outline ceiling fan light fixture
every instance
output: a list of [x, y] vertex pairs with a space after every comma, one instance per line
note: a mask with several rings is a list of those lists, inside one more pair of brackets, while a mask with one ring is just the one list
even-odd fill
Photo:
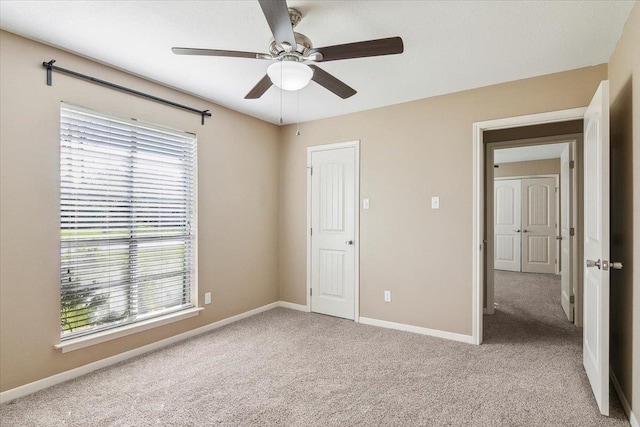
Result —
[[279, 88], [289, 91], [294, 91], [299, 90], [307, 86], [313, 75], [313, 69], [312, 69], [304, 63], [292, 61], [279, 61], [270, 65], [267, 70], [267, 73], [273, 84]]

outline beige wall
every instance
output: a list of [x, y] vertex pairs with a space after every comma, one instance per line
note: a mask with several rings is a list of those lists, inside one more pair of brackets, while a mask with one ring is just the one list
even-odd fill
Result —
[[[1, 31], [0, 36], [0, 146], [1, 196], [0, 225], [0, 389], [4, 391], [72, 368], [151, 343], [278, 300], [277, 270], [278, 162], [278, 130], [275, 126], [41, 44]], [[199, 295], [202, 304], [204, 292], [212, 292], [213, 302], [197, 317], [63, 355], [52, 347], [59, 341], [59, 102], [63, 101], [196, 133], [198, 137]], [[55, 73], [52, 87], [46, 86], [42, 61], [53, 59], [61, 66], [188, 105], [212, 111], [213, 117], [202, 127], [198, 116]]]
[[554, 174], [560, 175], [560, 159], [545, 159], [543, 160], [528, 161], [505, 163], [499, 164], [499, 167], [494, 169], [494, 177], [517, 177]]
[[636, 4], [633, 9], [610, 61], [608, 70], [610, 82], [611, 166], [612, 175], [611, 188], [611, 259], [624, 263], [624, 270], [611, 272], [611, 365], [636, 418], [640, 420], [640, 266], [636, 264], [640, 250], [640, 4]]
[[[472, 324], [472, 122], [586, 106], [601, 80], [607, 79], [607, 66], [603, 65], [471, 90], [303, 124], [297, 137], [293, 125], [281, 129], [280, 178], [280, 299], [300, 304], [306, 304], [306, 150], [308, 146], [361, 139], [361, 198], [370, 198], [370, 209], [361, 211], [360, 240], [360, 316], [470, 335]], [[440, 196], [440, 210], [430, 210], [430, 196]], [[384, 289], [393, 291], [393, 303], [383, 303]]]

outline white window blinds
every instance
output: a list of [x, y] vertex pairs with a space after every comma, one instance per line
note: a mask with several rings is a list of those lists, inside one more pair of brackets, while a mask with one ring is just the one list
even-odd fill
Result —
[[63, 103], [61, 107], [60, 156], [61, 197], [60, 202], [61, 262], [61, 335], [63, 340], [143, 320], [192, 307], [195, 288], [195, 220], [196, 140], [193, 134], [140, 123], [135, 120], [119, 118]]

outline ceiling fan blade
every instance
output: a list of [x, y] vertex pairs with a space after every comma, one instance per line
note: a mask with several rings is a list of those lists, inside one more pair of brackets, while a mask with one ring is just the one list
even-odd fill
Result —
[[289, 16], [286, 0], [259, 0], [260, 5], [276, 42], [278, 44], [282, 46], [282, 43], [285, 42], [292, 46], [292, 50], [295, 50], [297, 45]]
[[247, 58], [251, 58], [256, 59], [259, 55], [263, 55], [258, 53], [237, 51], [225, 50], [210, 49], [192, 48], [176, 47], [172, 47], [172, 53], [179, 55], [190, 55], [213, 56], [232, 57]]
[[343, 99], [349, 98], [358, 92], [332, 75], [318, 67], [314, 65], [309, 65], [314, 71], [312, 79], [314, 81], [327, 89]]
[[251, 90], [245, 97], [245, 99], [258, 99], [272, 86], [272, 82], [268, 75], [265, 75]]
[[320, 61], [322, 62], [336, 60], [368, 57], [395, 54], [399, 54], [403, 52], [403, 42], [401, 37], [390, 37], [392, 38], [379, 39], [317, 48], [310, 50], [309, 55], [317, 52], [321, 53], [323, 57]]

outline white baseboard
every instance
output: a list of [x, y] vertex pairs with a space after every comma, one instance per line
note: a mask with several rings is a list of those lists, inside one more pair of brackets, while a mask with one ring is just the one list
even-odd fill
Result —
[[363, 317], [359, 317], [359, 322], [364, 324], [381, 327], [420, 334], [432, 336], [451, 340], [471, 344], [475, 343], [472, 336], [432, 329], [410, 325], [375, 319]]
[[612, 367], [610, 366], [609, 370], [610, 374], [610, 378], [612, 383], [613, 384], [620, 401], [625, 412], [629, 419], [630, 423], [632, 427], [640, 427], [638, 420], [635, 416], [631, 409], [631, 407], [623, 391]]
[[38, 391], [61, 383], [137, 356], [210, 331], [260, 313], [280, 306], [280, 302], [276, 302], [203, 326], [132, 350], [91, 363], [20, 386], [0, 393], [0, 404], [34, 393]]
[[310, 312], [310, 308], [306, 305], [297, 304], [289, 302], [283, 301], [279, 301], [277, 306], [281, 307], [305, 312]]

